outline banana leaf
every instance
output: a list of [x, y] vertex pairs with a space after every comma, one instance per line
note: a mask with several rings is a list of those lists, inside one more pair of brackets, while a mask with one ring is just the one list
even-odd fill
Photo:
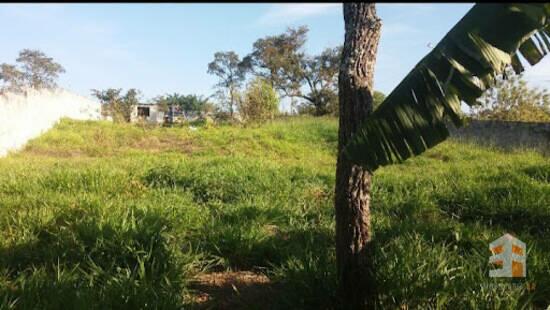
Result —
[[504, 71], [507, 66], [511, 66], [516, 73], [521, 73], [524, 69], [521, 58], [531, 65], [537, 64], [550, 50], [550, 4], [540, 3], [514, 3], [489, 4], [475, 5], [411, 71], [387, 97], [373, 113], [368, 116], [343, 150], [344, 154], [354, 163], [373, 171], [381, 166], [398, 163], [421, 153], [445, 140], [449, 135], [450, 122], [459, 127], [464, 124], [460, 107], [462, 101], [472, 107], [487, 88], [492, 87], [496, 76]]

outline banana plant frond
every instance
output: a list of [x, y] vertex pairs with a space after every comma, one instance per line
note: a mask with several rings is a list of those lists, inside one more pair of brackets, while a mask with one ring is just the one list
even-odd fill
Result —
[[351, 161], [372, 171], [381, 166], [401, 162], [409, 157], [417, 155], [445, 140], [449, 135], [448, 125], [450, 121], [458, 127], [463, 125], [461, 109], [461, 101], [472, 106], [485, 90], [492, 86], [497, 75], [503, 73], [507, 66], [511, 66], [519, 74], [525, 69], [521, 57], [531, 65], [537, 64], [550, 50], [550, 4], [538, 3], [526, 3], [516, 4], [506, 3], [504, 4], [476, 4], [411, 71], [388, 96], [376, 110], [365, 119], [360, 128], [343, 150]]

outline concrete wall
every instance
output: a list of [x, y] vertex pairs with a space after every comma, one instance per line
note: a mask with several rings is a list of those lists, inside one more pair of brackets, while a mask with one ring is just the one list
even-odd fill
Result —
[[511, 122], [503, 121], [492, 121], [470, 120], [468, 125], [457, 129], [451, 126], [451, 138], [454, 139], [492, 145], [505, 149], [524, 148], [533, 148], [541, 151], [545, 154], [550, 154], [550, 123]]
[[67, 117], [75, 119], [87, 120], [92, 119], [96, 120], [101, 118], [100, 113], [101, 108], [99, 103], [90, 99], [60, 89], [55, 91], [42, 91], [28, 90], [27, 95], [10, 94], [0, 95], [0, 158], [10, 152], [21, 148], [29, 140], [38, 136], [52, 127], [63, 117]]

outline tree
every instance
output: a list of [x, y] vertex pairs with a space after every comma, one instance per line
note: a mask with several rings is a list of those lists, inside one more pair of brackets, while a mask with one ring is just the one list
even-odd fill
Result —
[[[337, 76], [341, 51], [341, 47], [327, 48], [320, 55], [312, 56], [306, 55], [303, 48], [307, 38], [308, 27], [304, 26], [296, 28], [288, 28], [286, 32], [282, 34], [259, 39], [254, 43], [252, 53], [245, 58], [252, 71], [268, 80], [274, 88], [284, 96], [292, 99], [299, 98], [306, 100], [301, 106], [302, 111], [312, 110], [315, 115], [323, 115], [335, 111], [337, 107]], [[308, 109], [309, 104], [314, 109]]]
[[338, 73], [342, 51], [342, 47], [326, 48], [320, 55], [312, 57], [306, 57], [304, 64], [303, 78], [309, 90], [307, 94], [298, 93], [298, 96], [307, 100], [308, 103], [314, 107], [314, 115], [336, 114], [338, 109], [338, 91], [337, 87], [338, 83]]
[[4, 63], [0, 65], [0, 81], [3, 81], [3, 85], [0, 89], [0, 93], [14, 92], [15, 93], [19, 92], [23, 89], [25, 81], [24, 80], [24, 76], [23, 72], [19, 71], [15, 66]]
[[25, 88], [33, 88], [38, 90], [43, 89], [55, 89], [57, 86], [56, 81], [60, 74], [66, 71], [60, 64], [55, 62], [52, 57], [47, 57], [43, 52], [36, 50], [25, 49], [20, 51], [16, 62], [20, 64], [20, 68], [5, 63], [1, 65], [0, 78], [4, 85], [0, 90], [3, 92], [21, 92]]
[[100, 90], [92, 89], [92, 95], [99, 99], [102, 106], [102, 116], [111, 116], [114, 122], [130, 122], [134, 106], [139, 104], [140, 91], [133, 88], [128, 90], [124, 96], [121, 95], [122, 89], [109, 88], [105, 90]]
[[[331, 92], [326, 95], [331, 97], [328, 100], [329, 104], [326, 107], [326, 111], [331, 115], [338, 116], [339, 112], [339, 107], [338, 92]], [[311, 104], [305, 103], [306, 104], [301, 104], [297, 106], [298, 115], [299, 114], [324, 115], [319, 113], [317, 109]], [[379, 105], [386, 99], [386, 95], [380, 91], [374, 90], [373, 95], [373, 110], [376, 110]]]
[[201, 113], [207, 108], [204, 106], [208, 104], [208, 99], [201, 95], [190, 94], [188, 95], [183, 95], [178, 93], [174, 93], [166, 96], [162, 96], [156, 100], [157, 104], [162, 104], [168, 107], [178, 107], [179, 109], [187, 114], [190, 113]]
[[542, 90], [529, 86], [522, 76], [515, 74], [510, 68], [506, 72], [506, 78], [501, 75], [497, 79], [494, 87], [489, 89], [478, 99], [479, 105], [472, 106], [471, 110], [471, 114], [474, 118], [488, 120], [520, 121], [535, 122], [550, 122], [550, 95], [546, 89]]
[[218, 76], [219, 81], [216, 85], [222, 95], [219, 97], [228, 99], [223, 101], [229, 110], [231, 117], [233, 117], [234, 109], [236, 105], [236, 95], [238, 91], [245, 79], [248, 65], [247, 61], [243, 62], [236, 53], [232, 51], [226, 52], [216, 52], [214, 55], [214, 60], [208, 64], [208, 73]]
[[245, 121], [261, 121], [273, 118], [278, 110], [278, 104], [279, 102], [277, 94], [270, 84], [263, 78], [258, 77], [250, 83], [243, 99], [239, 105], [239, 111]]
[[363, 120], [367, 118], [373, 110], [373, 78], [376, 55], [382, 23], [376, 14], [375, 3], [344, 3], [345, 39], [342, 55], [342, 62], [339, 73], [339, 130], [335, 196], [337, 273], [339, 282], [338, 293], [340, 301], [350, 309], [362, 309], [374, 294], [374, 279], [372, 267], [372, 239], [370, 206], [371, 184], [371, 175], [369, 171], [349, 160], [342, 151], [356, 132]]
[[141, 97], [141, 95], [140, 91], [135, 89], [136, 88], [132, 88], [127, 91], [127, 92], [122, 99], [117, 107], [117, 112], [123, 117], [126, 122], [130, 122], [131, 120], [131, 115], [135, 106], [139, 104], [139, 97]]
[[92, 89], [91, 91], [93, 96], [95, 96], [100, 101], [102, 109], [101, 110], [102, 116], [105, 117], [111, 116], [115, 122], [116, 120], [115, 113], [115, 106], [119, 104], [121, 97], [120, 95], [123, 89], [110, 88], [105, 90], [100, 90]]
[[19, 57], [15, 60], [22, 64], [25, 79], [30, 87], [37, 89], [52, 89], [57, 87], [56, 80], [60, 74], [65, 72], [65, 69], [59, 64], [53, 61], [53, 58], [46, 56], [43, 52], [36, 50], [24, 49], [19, 53]]
[[185, 112], [188, 113], [200, 113], [205, 109], [205, 105], [208, 103], [208, 99], [203, 97], [204, 96], [198, 96], [194, 94], [190, 94], [190, 95], [183, 96], [180, 105]]
[[282, 34], [274, 36], [269, 36], [257, 40], [253, 45], [253, 52], [245, 58], [249, 68], [257, 75], [263, 77], [270, 83], [272, 87], [283, 93], [284, 96], [295, 96], [299, 91], [302, 81], [302, 67], [305, 55], [302, 50], [307, 38], [308, 27], [304, 26], [296, 28], [287, 28], [286, 32]]
[[377, 109], [372, 112], [372, 78], [380, 27], [373, 3], [344, 3], [345, 41], [339, 80], [340, 115], [335, 204], [336, 212], [336, 245], [340, 300], [346, 308], [361, 309], [366, 304], [374, 307], [376, 301], [368, 296], [373, 292], [372, 261], [370, 214], [370, 188], [371, 174], [380, 166], [396, 163], [419, 154], [445, 140], [449, 134], [446, 120], [451, 119], [457, 127], [462, 125], [461, 100], [472, 106], [485, 90], [494, 85], [495, 77], [510, 65], [517, 74], [523, 71], [520, 55], [532, 65], [536, 64], [550, 51], [550, 4], [538, 3], [502, 4], [476, 4], [413, 69], [390, 94]]

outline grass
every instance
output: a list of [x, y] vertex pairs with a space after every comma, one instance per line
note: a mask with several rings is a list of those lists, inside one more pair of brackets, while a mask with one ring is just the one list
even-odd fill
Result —
[[[41, 137], [29, 142], [25, 149], [0, 160], [0, 308], [34, 309], [185, 308], [198, 306], [191, 279], [198, 275], [212, 272], [251, 271], [268, 275], [277, 294], [268, 303], [243, 304], [250, 308], [335, 308], [335, 275], [333, 194], [337, 135], [337, 121], [329, 118], [297, 118], [277, 121], [256, 128], [241, 128], [232, 126], [188, 128], [147, 128], [131, 125], [65, 120]], [[492, 309], [545, 308], [550, 302], [550, 162], [540, 154], [528, 151], [504, 152], [494, 149], [448, 141], [424, 154], [402, 164], [378, 169], [373, 182], [373, 224], [375, 231], [378, 295], [381, 308], [464, 309]], [[494, 279], [488, 277], [489, 243], [506, 232], [514, 234], [528, 245], [527, 279]], [[211, 305], [224, 302], [214, 296]], [[530, 291], [525, 283], [535, 283]]]

